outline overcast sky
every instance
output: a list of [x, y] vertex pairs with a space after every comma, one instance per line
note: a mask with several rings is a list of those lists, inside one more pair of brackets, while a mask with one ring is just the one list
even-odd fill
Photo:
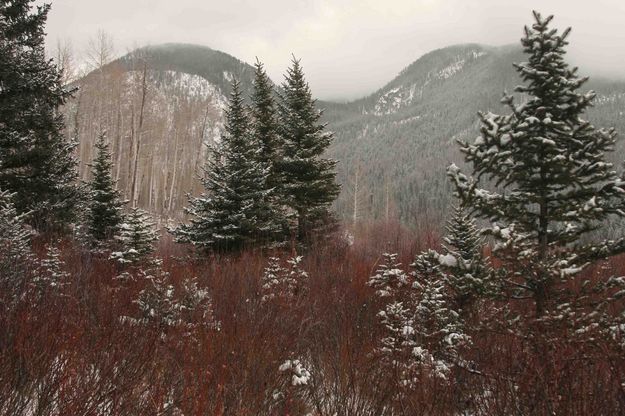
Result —
[[545, 14], [555, 14], [555, 26], [561, 28], [572, 26], [570, 58], [585, 73], [625, 78], [625, 0], [104, 0], [53, 0], [47, 28], [49, 45], [60, 39], [70, 39], [77, 51], [85, 48], [87, 39], [101, 29], [112, 35], [118, 53], [122, 54], [134, 45], [156, 44], [166, 42], [198, 43], [223, 51], [247, 62], [254, 62], [256, 55], [265, 64], [272, 79], [279, 83], [292, 53], [300, 57], [315, 97], [331, 99], [355, 98], [374, 91], [389, 81], [402, 69], [429, 51], [454, 44], [474, 42], [495, 45], [518, 43], [524, 25], [531, 22], [531, 10], [535, 8]]

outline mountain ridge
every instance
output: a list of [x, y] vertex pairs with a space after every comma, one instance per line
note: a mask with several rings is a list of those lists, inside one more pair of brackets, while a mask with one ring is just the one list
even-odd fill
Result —
[[[508, 112], [499, 102], [504, 91], [512, 92], [515, 86], [521, 83], [511, 63], [525, 60], [521, 47], [514, 45], [492, 46], [475, 43], [467, 43], [440, 48], [426, 53], [408, 65], [384, 86], [361, 98], [346, 102], [317, 100], [318, 106], [324, 109], [324, 120], [335, 134], [335, 139], [329, 151], [330, 156], [339, 160], [338, 179], [344, 189], [335, 206], [343, 219], [376, 219], [392, 217], [411, 224], [442, 222], [453, 200], [452, 193], [443, 170], [449, 162], [459, 163], [462, 159], [455, 142], [458, 138], [467, 139], [478, 132], [477, 111]], [[233, 74], [239, 74], [244, 92], [249, 95], [253, 78], [253, 67], [229, 54], [199, 45], [168, 43], [137, 49], [113, 63], [128, 70], [137, 70], [137, 59], [148, 59], [151, 68], [157, 71], [176, 71], [202, 77], [227, 97], [229, 93], [229, 83]], [[620, 114], [625, 106], [625, 82], [597, 77], [592, 79], [586, 88], [598, 91], [597, 108], [588, 115], [601, 126], [614, 125], [621, 132], [625, 131], [625, 121]], [[184, 143], [198, 143], [197, 140], [183, 140]], [[224, 98], [216, 97], [217, 107]], [[201, 153], [201, 148], [187, 151]], [[180, 207], [180, 202], [168, 206]], [[356, 205], [360, 212], [353, 212]]]

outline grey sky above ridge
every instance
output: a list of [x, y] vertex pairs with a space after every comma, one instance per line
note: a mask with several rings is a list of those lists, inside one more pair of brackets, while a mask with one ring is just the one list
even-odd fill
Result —
[[625, 78], [625, 0], [617, 0], [289, 0], [106, 0], [47, 0], [53, 4], [47, 27], [48, 44], [51, 48], [58, 40], [71, 40], [77, 55], [86, 48], [88, 39], [100, 29], [112, 35], [118, 56], [137, 46], [169, 42], [196, 43], [220, 50], [252, 64], [258, 55], [274, 81], [281, 82], [292, 53], [300, 58], [315, 96], [324, 99], [351, 99], [366, 95], [383, 86], [405, 67], [429, 51], [458, 43], [480, 43], [494, 45], [518, 43], [524, 25], [532, 22], [531, 10], [536, 9], [545, 15], [555, 14], [554, 27], [561, 29], [572, 25], [570, 62], [580, 66], [580, 73]]

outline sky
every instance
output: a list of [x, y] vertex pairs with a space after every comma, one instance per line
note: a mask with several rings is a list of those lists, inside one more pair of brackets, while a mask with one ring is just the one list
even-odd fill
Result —
[[223, 51], [251, 64], [257, 57], [264, 63], [272, 80], [280, 82], [293, 54], [300, 58], [314, 95], [319, 98], [342, 100], [358, 98], [373, 92], [392, 80], [401, 70], [429, 51], [458, 43], [479, 43], [491, 45], [518, 43], [525, 25], [532, 22], [531, 10], [536, 9], [544, 15], [555, 14], [554, 27], [562, 29], [571, 26], [569, 54], [571, 63], [580, 66], [580, 74], [625, 78], [625, 0], [218, 0], [46, 0], [52, 4], [47, 27], [48, 43], [51, 48], [58, 40], [71, 42], [78, 56], [84, 51], [90, 38], [100, 29], [112, 36], [117, 54], [121, 55], [136, 46], [169, 42], [195, 43]]

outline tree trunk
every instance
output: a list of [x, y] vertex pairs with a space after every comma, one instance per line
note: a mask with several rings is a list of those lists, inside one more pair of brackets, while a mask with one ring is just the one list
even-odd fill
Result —
[[144, 61], [142, 80], [142, 93], [139, 117], [136, 142], [136, 148], [134, 154], [134, 163], [131, 190], [131, 199], [133, 209], [137, 206], [138, 195], [137, 194], [137, 179], [138, 165], [141, 143], [142, 127], [143, 125], [145, 104], [147, 87], [146, 83], [147, 67], [147, 63]]

